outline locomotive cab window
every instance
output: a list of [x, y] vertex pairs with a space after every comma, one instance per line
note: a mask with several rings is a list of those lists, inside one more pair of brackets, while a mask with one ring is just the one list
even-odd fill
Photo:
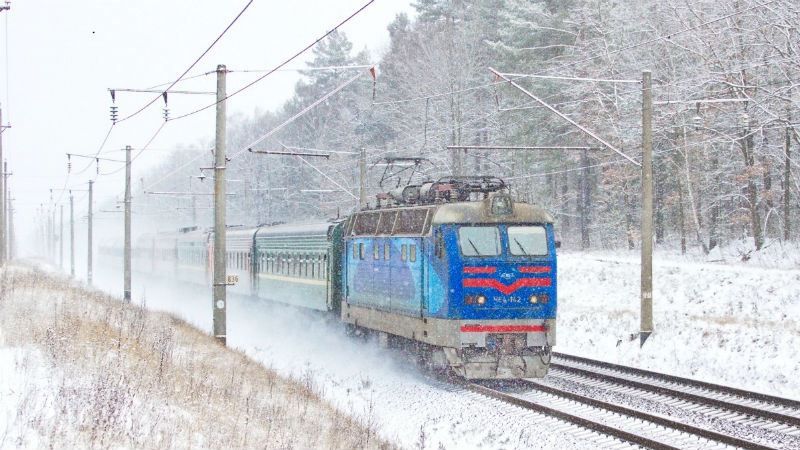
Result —
[[380, 220], [378, 225], [377, 234], [382, 235], [387, 235], [391, 234], [395, 221], [397, 215], [397, 211], [391, 211], [387, 212], [382, 212], [380, 215]]
[[467, 256], [497, 256], [501, 254], [500, 236], [499, 229], [495, 226], [461, 226], [458, 231], [458, 239], [459, 245], [462, 255]]
[[412, 209], [399, 211], [397, 218], [394, 225], [392, 234], [397, 235], [420, 235], [424, 234], [426, 221], [428, 214], [428, 209]]
[[508, 229], [509, 250], [512, 255], [523, 256], [546, 256], [548, 252], [546, 229], [542, 226], [510, 226]]

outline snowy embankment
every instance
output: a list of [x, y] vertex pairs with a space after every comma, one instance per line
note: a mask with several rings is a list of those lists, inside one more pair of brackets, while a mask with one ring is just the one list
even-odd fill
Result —
[[781, 248], [777, 244], [759, 253], [739, 252], [732, 246], [707, 258], [658, 253], [654, 260], [654, 333], [640, 350], [638, 337], [639, 323], [639, 256], [636, 252], [596, 253], [562, 252], [559, 262], [559, 282], [558, 351], [796, 399], [800, 399], [800, 366], [797, 353], [800, 343], [800, 255], [796, 247]]
[[101, 292], [83, 290], [61, 277], [14, 265], [0, 273], [0, 448], [17, 447], [94, 448], [125, 447], [148, 448], [344, 448], [385, 447], [376, 437], [373, 427], [348, 417], [320, 399], [309, 384], [287, 380], [240, 353], [219, 346], [210, 337], [174, 317], [123, 304]]
[[[800, 340], [797, 323], [800, 294], [800, 253], [796, 248], [783, 255], [770, 246], [773, 255], [753, 254], [748, 262], [741, 262], [738, 249], [730, 246], [726, 255], [713, 255], [712, 260], [727, 259], [731, 263], [705, 262], [696, 257], [657, 254], [655, 268], [655, 333], [641, 351], [629, 335], [638, 331], [639, 262], [637, 253], [561, 253], [559, 271], [560, 300], [557, 350], [796, 398], [800, 397], [800, 379], [794, 356]], [[401, 351], [380, 349], [375, 342], [346, 338], [339, 323], [304, 311], [281, 307], [271, 302], [229, 296], [228, 342], [282, 375], [299, 380], [337, 407], [374, 426], [380, 435], [406, 448], [488, 449], [493, 448], [595, 448], [595, 443], [554, 430], [536, 417], [520, 417], [518, 408], [494, 402], [427, 377]], [[146, 298], [147, 308], [169, 311], [207, 331], [211, 326], [210, 290], [161, 278], [148, 278], [136, 273], [134, 295], [136, 303]], [[97, 282], [111, 292], [121, 292], [119, 269], [100, 267]]]

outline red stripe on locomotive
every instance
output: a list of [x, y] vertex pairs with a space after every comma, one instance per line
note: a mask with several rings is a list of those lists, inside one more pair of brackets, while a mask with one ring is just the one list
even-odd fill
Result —
[[510, 285], [505, 285], [496, 279], [472, 278], [468, 278], [461, 281], [464, 288], [492, 288], [497, 290], [506, 295], [508, 295], [524, 287], [550, 287], [552, 283], [551, 278], [529, 278], [519, 279]]
[[543, 325], [461, 325], [461, 332], [506, 332], [504, 333], [513, 332], [542, 332], [546, 331], [546, 327]]
[[463, 267], [463, 273], [468, 274], [492, 274], [497, 271], [497, 267], [481, 266], [473, 266], [469, 267]]

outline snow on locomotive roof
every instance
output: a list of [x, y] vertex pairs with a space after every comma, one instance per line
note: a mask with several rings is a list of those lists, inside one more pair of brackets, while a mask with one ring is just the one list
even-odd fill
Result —
[[441, 205], [437, 208], [433, 218], [433, 224], [456, 223], [553, 223], [554, 219], [548, 212], [541, 208], [527, 203], [515, 202], [513, 205], [513, 210], [512, 214], [506, 215], [494, 215], [490, 214], [485, 201], [478, 202], [461, 202], [445, 204]]

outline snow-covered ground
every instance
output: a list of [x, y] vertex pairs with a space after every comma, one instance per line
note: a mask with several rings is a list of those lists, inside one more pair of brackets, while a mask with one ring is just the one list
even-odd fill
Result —
[[[699, 255], [658, 254], [655, 265], [655, 332], [641, 350], [634, 336], [638, 329], [639, 287], [638, 252], [596, 253], [562, 252], [559, 264], [559, 300], [558, 351], [581, 355], [800, 399], [800, 379], [795, 349], [799, 347], [800, 277], [798, 249], [784, 249], [767, 256], [754, 255], [745, 263], [734, 246], [706, 261]], [[228, 334], [229, 342], [278, 372], [301, 380], [344, 411], [376, 425], [381, 435], [408, 448], [591, 448], [595, 444], [559, 434], [535, 419], [519, 420], [514, 410], [425, 377], [397, 350], [380, 350], [376, 344], [344, 337], [337, 323], [300, 311], [235, 297], [229, 300]], [[172, 287], [163, 280], [149, 280], [134, 290], [135, 301], [145, 300], [148, 307], [171, 311], [206, 330], [210, 328], [210, 294], [204, 288]], [[113, 281], [98, 281], [118, 295], [120, 274], [113, 272]]]
[[209, 336], [171, 316], [130, 307], [98, 291], [80, 290], [66, 278], [14, 266], [0, 270], [0, 448], [247, 448], [392, 448], [377, 438], [374, 429], [343, 414], [310, 390], [312, 378], [288, 381], [241, 354], [221, 347]]
[[654, 264], [654, 333], [641, 349], [637, 337], [632, 339], [639, 329], [639, 255], [632, 252], [590, 254], [567, 252], [559, 256], [559, 320], [558, 351], [787, 397], [800, 399], [800, 365], [796, 349], [800, 348], [800, 255], [796, 248], [779, 251], [777, 244], [771, 256], [756, 255], [746, 262], [729, 250], [728, 257], [711, 254], [708, 258], [714, 262], [702, 262], [703, 257], [672, 255], [656, 258]]

